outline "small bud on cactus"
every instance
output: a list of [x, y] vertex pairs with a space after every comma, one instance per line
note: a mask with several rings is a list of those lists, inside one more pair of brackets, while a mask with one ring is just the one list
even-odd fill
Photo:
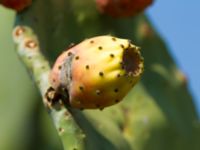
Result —
[[9, 8], [13, 9], [19, 12], [20, 11], [21, 11], [32, 3], [32, 0], [0, 0], [0, 4], [1, 4], [6, 7]]
[[143, 59], [140, 53], [140, 48], [130, 43], [130, 41], [125, 39], [120, 39], [115, 37], [107, 36], [99, 36], [89, 39], [88, 39], [73, 47], [59, 56], [54, 66], [50, 75], [50, 81], [54, 89], [59, 92], [68, 92], [66, 93], [69, 97], [69, 102], [72, 107], [83, 109], [92, 109], [96, 108], [103, 109], [103, 108], [117, 103], [123, 99], [123, 98], [128, 92], [136, 83], [139, 79], [143, 71]]
[[96, 2], [97, 6], [100, 11], [101, 12], [109, 15], [115, 17], [124, 17], [133, 16], [144, 10], [145, 8], [151, 4], [152, 4], [153, 0], [96, 0]]

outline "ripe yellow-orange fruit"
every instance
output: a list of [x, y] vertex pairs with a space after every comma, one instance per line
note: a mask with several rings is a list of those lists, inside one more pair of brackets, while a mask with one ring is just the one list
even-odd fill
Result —
[[83, 109], [93, 109], [97, 108], [102, 109], [106, 107], [120, 102], [123, 98], [136, 83], [140, 78], [143, 71], [143, 59], [141, 56], [139, 47], [132, 44], [129, 40], [125, 39], [120, 39], [115, 37], [109, 36], [100, 36], [88, 39], [73, 47], [59, 56], [53, 68], [50, 76], [50, 80], [53, 88], [57, 91], [66, 92], [69, 97], [69, 102], [72, 107]]

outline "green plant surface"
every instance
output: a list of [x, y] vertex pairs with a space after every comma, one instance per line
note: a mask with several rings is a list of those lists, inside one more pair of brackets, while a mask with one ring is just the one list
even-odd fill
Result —
[[33, 81], [27, 76], [27, 72], [18, 58], [14, 49], [14, 44], [12, 38], [12, 30], [14, 22], [15, 13], [11, 11], [0, 6], [0, 69], [1, 67], [0, 76], [0, 119], [1, 117], [0, 126], [0, 150], [25, 150], [30, 149], [44, 150], [46, 149], [51, 150], [58, 149], [56, 150], [62, 149], [62, 145], [58, 139], [58, 136], [52, 122], [44, 109], [41, 99]]

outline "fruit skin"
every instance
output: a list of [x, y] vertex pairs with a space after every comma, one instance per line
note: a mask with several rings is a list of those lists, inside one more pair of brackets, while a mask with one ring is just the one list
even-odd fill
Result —
[[101, 13], [107, 14], [114, 17], [124, 17], [133, 16], [141, 12], [148, 6], [152, 4], [153, 0], [96, 0], [97, 7]]
[[83, 109], [93, 109], [97, 108], [102, 109], [105, 107], [110, 106], [121, 101], [128, 92], [135, 84], [140, 78], [141, 74], [143, 71], [143, 60], [140, 54], [139, 48], [132, 44], [131, 44], [129, 40], [116, 38], [111, 36], [99, 36], [89, 39], [88, 39], [73, 47], [59, 56], [54, 66], [50, 75], [50, 81], [54, 89], [59, 92], [64, 92], [68, 91], [69, 102], [72, 107]]
[[21, 11], [27, 7], [32, 3], [32, 0], [1, 0], [0, 3], [1, 4], [6, 7], [9, 8], [13, 9], [19, 12], [20, 11]]

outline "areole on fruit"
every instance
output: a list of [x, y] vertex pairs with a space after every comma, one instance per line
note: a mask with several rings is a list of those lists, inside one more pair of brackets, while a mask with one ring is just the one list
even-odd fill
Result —
[[84, 41], [68, 50], [60, 55], [56, 61], [50, 75], [50, 81], [53, 87], [56, 91], [68, 96], [69, 100], [68, 101], [71, 106], [76, 108], [85, 109], [96, 109], [94, 108], [102, 109], [106, 107], [120, 102], [123, 98], [128, 92], [136, 83], [140, 78], [143, 71], [143, 59], [140, 53], [140, 48], [134, 45], [127, 39], [122, 39], [110, 36], [98, 36]]

